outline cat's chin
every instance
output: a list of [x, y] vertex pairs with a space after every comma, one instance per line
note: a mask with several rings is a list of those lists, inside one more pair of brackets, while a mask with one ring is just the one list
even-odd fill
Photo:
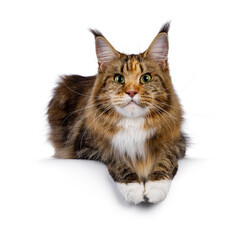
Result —
[[144, 117], [147, 112], [147, 108], [146, 107], [142, 107], [135, 103], [130, 103], [125, 106], [123, 107], [116, 106], [116, 108], [117, 112], [118, 112], [124, 117], [131, 118]]

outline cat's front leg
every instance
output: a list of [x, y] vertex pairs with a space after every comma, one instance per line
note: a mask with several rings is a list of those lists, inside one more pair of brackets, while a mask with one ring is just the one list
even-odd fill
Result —
[[168, 159], [159, 159], [156, 163], [151, 174], [149, 175], [148, 180], [145, 184], [145, 193], [144, 191], [145, 196], [150, 203], [155, 203], [163, 201], [166, 197], [169, 191], [171, 184], [173, 178], [177, 170], [177, 162], [173, 163]]
[[131, 168], [127, 166], [127, 164], [123, 162], [119, 162], [117, 163], [115, 162], [114, 164], [112, 163], [107, 164], [107, 165], [109, 172], [113, 179], [115, 181], [120, 192], [124, 198], [126, 202], [130, 203], [139, 204], [140, 202], [144, 202], [144, 185], [137, 175]]

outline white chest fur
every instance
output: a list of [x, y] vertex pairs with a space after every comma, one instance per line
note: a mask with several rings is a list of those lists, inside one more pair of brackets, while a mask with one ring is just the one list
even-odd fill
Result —
[[142, 159], [144, 160], [146, 155], [145, 152], [145, 143], [147, 139], [151, 136], [152, 132], [144, 129], [144, 118], [123, 118], [118, 124], [118, 126], [122, 128], [116, 133], [112, 140], [112, 144], [114, 149], [118, 151], [120, 154], [124, 156], [126, 154], [130, 157], [133, 162], [136, 158], [136, 156], [138, 156]]

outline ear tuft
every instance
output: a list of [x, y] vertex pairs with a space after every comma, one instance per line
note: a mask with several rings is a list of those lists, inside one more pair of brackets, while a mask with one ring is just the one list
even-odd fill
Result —
[[89, 31], [96, 37], [94, 38], [100, 37], [98, 36], [105, 37], [103, 35], [99, 30], [95, 29], [89, 29]]
[[159, 32], [160, 33], [167, 33], [167, 35], [170, 28], [170, 21], [168, 22], [166, 22], [161, 28]]

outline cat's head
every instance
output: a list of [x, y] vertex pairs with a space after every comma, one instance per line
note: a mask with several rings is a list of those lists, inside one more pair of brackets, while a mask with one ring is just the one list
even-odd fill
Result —
[[169, 23], [165, 23], [146, 51], [137, 55], [128, 55], [118, 52], [99, 31], [91, 30], [91, 32], [95, 35], [96, 49], [99, 67], [98, 74], [95, 86], [94, 97], [99, 99], [102, 103], [102, 108], [107, 110], [114, 109], [124, 117], [139, 117], [159, 113], [168, 107], [172, 90], [172, 86], [169, 74], [167, 58], [168, 58], [168, 37]]

